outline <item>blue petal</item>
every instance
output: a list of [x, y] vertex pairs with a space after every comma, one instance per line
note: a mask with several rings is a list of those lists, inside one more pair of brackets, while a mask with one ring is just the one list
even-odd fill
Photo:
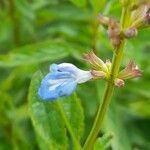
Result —
[[59, 71], [64, 72], [68, 72], [75, 75], [78, 73], [79, 69], [75, 66], [73, 64], [67, 63], [64, 63], [60, 64], [57, 66]]
[[43, 80], [42, 79], [41, 85], [38, 91], [39, 96], [43, 99], [45, 100], [49, 98], [52, 99], [54, 99], [58, 97], [57, 93], [55, 93], [51, 94], [49, 91], [49, 85], [48, 81], [51, 77], [51, 75], [49, 72], [48, 76], [47, 74]]
[[60, 64], [56, 65], [58, 64], [54, 64], [50, 65], [50, 72], [70, 72], [68, 73], [72, 74], [76, 75], [79, 70], [77, 67], [72, 64], [68, 63], [64, 63]]
[[62, 86], [61, 84], [57, 89], [58, 91], [58, 95], [61, 96], [67, 96], [71, 95], [76, 88], [77, 84], [75, 81], [67, 81], [69, 82], [65, 82]]
[[73, 77], [70, 73], [66, 72], [55, 72], [47, 74], [50, 75], [46, 78], [51, 79], [64, 79], [73, 78]]
[[71, 95], [71, 94], [75, 89], [77, 84], [75, 80], [70, 73], [66, 72], [52, 72], [45, 76], [46, 77], [42, 80], [41, 85], [38, 92], [39, 96], [44, 100], [52, 100], [56, 99], [61, 96], [66, 96]]
[[58, 70], [58, 65], [57, 64], [53, 64], [51, 65], [50, 66], [50, 72], [57, 72]]

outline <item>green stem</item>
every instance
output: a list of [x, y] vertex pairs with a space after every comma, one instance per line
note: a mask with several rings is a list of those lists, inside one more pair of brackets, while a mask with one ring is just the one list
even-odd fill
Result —
[[114, 88], [113, 86], [114, 85], [110, 83], [112, 82], [109, 82], [106, 87], [105, 94], [104, 93], [104, 98], [103, 98], [104, 100], [101, 108], [99, 107], [97, 115], [92, 129], [86, 142], [83, 148], [83, 150], [92, 150], [93, 146], [95, 142], [95, 140], [100, 130], [105, 114], [108, 108], [108, 106], [110, 102], [112, 96], [112, 92]]
[[58, 101], [56, 102], [59, 108], [60, 112], [61, 115], [65, 123], [66, 127], [67, 128], [72, 139], [74, 145], [74, 149], [77, 150], [81, 150], [81, 146], [75, 136], [71, 126], [70, 125], [70, 124], [66, 115], [64, 112], [64, 109], [62, 108], [62, 104]]
[[120, 22], [121, 28], [123, 29], [126, 23], [126, 19], [124, 18], [126, 18], [127, 10], [124, 6], [122, 9], [122, 14]]
[[[111, 101], [112, 96], [114, 88], [114, 79], [117, 77], [121, 63], [123, 55], [123, 51], [125, 42], [125, 40], [123, 39], [120, 44], [119, 46], [114, 53], [113, 58], [112, 67], [109, 81], [108, 82], [105, 91], [102, 103], [102, 106], [99, 106], [99, 108], [91, 131], [87, 139], [83, 148], [83, 150], [92, 150], [96, 139], [99, 132], [101, 130], [103, 121], [108, 109], [109, 105]], [[121, 28], [123, 29], [125, 21], [126, 16], [125, 14], [126, 10], [124, 8], [122, 11], [121, 24]]]
[[120, 66], [122, 58], [123, 53], [123, 49], [124, 41], [123, 41], [118, 50], [118, 54], [114, 54], [113, 62], [112, 67], [112, 72], [110, 78], [110, 82], [108, 82], [106, 87], [103, 99], [103, 102], [101, 107], [99, 107], [97, 115], [93, 126], [89, 136], [87, 139], [87, 140], [83, 148], [85, 150], [92, 150], [94, 144], [97, 136], [102, 126], [102, 125], [104, 118], [109, 106], [111, 100], [114, 87], [114, 83], [113, 82], [118, 73]]

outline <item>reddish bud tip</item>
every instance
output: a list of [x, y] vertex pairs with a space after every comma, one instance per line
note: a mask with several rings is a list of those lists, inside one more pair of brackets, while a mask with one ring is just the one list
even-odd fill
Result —
[[124, 34], [126, 38], [131, 38], [137, 36], [138, 32], [136, 28], [127, 28], [129, 29], [125, 30]]
[[116, 78], [114, 82], [115, 86], [119, 87], [119, 88], [123, 87], [125, 83], [124, 82], [122, 79]]
[[108, 34], [109, 37], [111, 41], [114, 48], [118, 47], [120, 45], [122, 38], [121, 40], [120, 31], [120, 27], [118, 23], [118, 22], [113, 19], [110, 19], [109, 23]]

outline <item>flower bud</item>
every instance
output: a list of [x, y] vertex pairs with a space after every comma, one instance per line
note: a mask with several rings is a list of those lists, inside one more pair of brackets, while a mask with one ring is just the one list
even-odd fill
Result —
[[131, 38], [137, 36], [138, 32], [136, 28], [129, 28], [125, 30], [124, 34], [126, 38]]
[[120, 35], [120, 27], [118, 22], [113, 19], [110, 19], [109, 24], [108, 31], [108, 35], [114, 48], [118, 47], [120, 44], [122, 39]]
[[115, 86], [119, 87], [119, 88], [123, 87], [125, 83], [124, 82], [122, 79], [116, 78], [114, 82]]
[[109, 27], [108, 34], [110, 38], [112, 38], [118, 36], [120, 33], [120, 29], [119, 24], [116, 20], [112, 19], [110, 19], [109, 23]]

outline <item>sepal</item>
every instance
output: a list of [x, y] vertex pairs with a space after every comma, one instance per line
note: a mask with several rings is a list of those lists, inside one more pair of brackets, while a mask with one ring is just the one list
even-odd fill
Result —
[[112, 64], [108, 58], [106, 61], [107, 62], [102, 61], [100, 58], [95, 55], [93, 51], [90, 52], [86, 54], [84, 54], [84, 57], [87, 63], [88, 62], [91, 66], [91, 73], [93, 77], [93, 79], [98, 79], [96, 78], [103, 79], [108, 79], [110, 75], [111, 70], [111, 66]]
[[124, 80], [138, 77], [142, 75], [142, 72], [138, 67], [133, 61], [130, 61], [126, 68], [121, 71], [118, 76], [119, 79], [123, 79]]
[[91, 73], [93, 77], [93, 79], [105, 79], [106, 77], [106, 73], [102, 71], [100, 71], [92, 70]]
[[86, 62], [90, 64], [92, 68], [92, 70], [101, 70], [105, 72], [107, 72], [107, 67], [105, 63], [98, 57], [95, 55], [93, 51], [90, 52], [85, 54], [84, 53], [84, 58], [86, 61]]

